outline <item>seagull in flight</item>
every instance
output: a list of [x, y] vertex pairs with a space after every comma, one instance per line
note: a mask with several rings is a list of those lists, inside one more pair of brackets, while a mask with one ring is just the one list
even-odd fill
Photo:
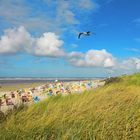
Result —
[[[80, 32], [78, 35], [78, 39], [80, 39], [81, 35], [91, 36], [89, 35], [93, 34], [89, 31], [85, 32]], [[94, 34], [95, 34], [95, 33], [94, 32]]]

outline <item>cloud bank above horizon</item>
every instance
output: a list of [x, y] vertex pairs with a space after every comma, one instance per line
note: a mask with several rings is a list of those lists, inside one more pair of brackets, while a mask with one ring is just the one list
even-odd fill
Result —
[[108, 52], [104, 49], [100, 50], [88, 50], [86, 53], [73, 51], [71, 52], [66, 52], [63, 48], [64, 41], [60, 39], [60, 37], [54, 33], [52, 32], [47, 32], [43, 33], [40, 37], [34, 37], [22, 26], [18, 27], [20, 28], [14, 28], [6, 29], [4, 32], [4, 36], [3, 34], [0, 38], [0, 54], [15, 54], [20, 52], [24, 52], [29, 54], [31, 55], [45, 57], [65, 57], [71, 65], [78, 67], [98, 67], [111, 68], [116, 69], [116, 67], [123, 70], [135, 70], [133, 69], [139, 70], [140, 68], [140, 59], [136, 58], [135, 57], [124, 60], [119, 64], [118, 65], [117, 59], [112, 54]]

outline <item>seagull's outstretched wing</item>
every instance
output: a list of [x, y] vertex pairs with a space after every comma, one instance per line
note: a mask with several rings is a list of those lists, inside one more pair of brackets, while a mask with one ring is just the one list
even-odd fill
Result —
[[89, 32], [88, 30], [87, 34], [91, 34], [90, 30]]
[[79, 40], [80, 37], [83, 33], [79, 33], [78, 38]]

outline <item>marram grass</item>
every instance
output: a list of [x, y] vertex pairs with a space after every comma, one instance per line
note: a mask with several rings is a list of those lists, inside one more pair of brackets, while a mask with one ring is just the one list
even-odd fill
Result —
[[61, 97], [63, 96], [53, 97], [48, 99], [42, 102], [40, 102], [29, 107], [22, 108], [14, 112], [7, 117], [7, 119], [0, 124], [0, 140], [132, 140], [140, 140], [140, 74], [138, 73], [130, 76], [123, 76], [119, 78], [123, 79], [119, 82], [110, 84], [95, 90], [88, 91], [82, 94], [74, 94], [67, 96]]

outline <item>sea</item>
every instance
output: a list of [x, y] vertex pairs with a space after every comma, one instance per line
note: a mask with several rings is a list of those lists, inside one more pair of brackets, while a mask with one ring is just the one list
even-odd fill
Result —
[[55, 82], [56, 80], [60, 82], [65, 82], [74, 81], [78, 81], [93, 80], [99, 79], [103, 79], [106, 77], [63, 77], [59, 78], [55, 77], [51, 78], [53, 77], [44, 77], [46, 78], [42, 77], [44, 78], [40, 77], [0, 77], [0, 85], [6, 84], [10, 84], [25, 83], [40, 83], [44, 82], [42, 83], [51, 82]]

